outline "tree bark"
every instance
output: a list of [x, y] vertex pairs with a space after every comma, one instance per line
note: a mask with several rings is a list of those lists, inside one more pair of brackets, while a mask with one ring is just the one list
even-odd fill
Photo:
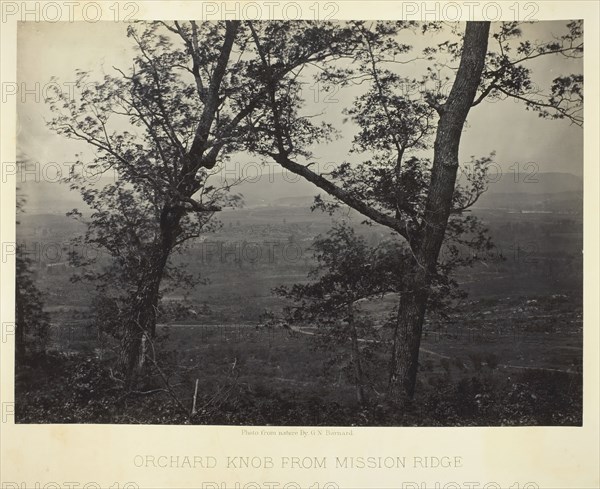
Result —
[[408, 398], [412, 398], [415, 390], [419, 353], [422, 331], [428, 296], [428, 286], [425, 272], [421, 272], [414, 278], [405, 282], [404, 289], [400, 294], [398, 310], [395, 327], [390, 364], [390, 373], [388, 390], [391, 395], [395, 395], [400, 391]]
[[156, 265], [151, 277], [147, 277], [138, 291], [131, 315], [125, 326], [121, 343], [121, 354], [120, 363], [127, 383], [131, 386], [144, 366], [147, 346], [147, 341], [152, 341], [156, 333], [156, 315], [158, 304], [160, 286], [167, 261], [161, 259]]
[[152, 341], [156, 335], [156, 325], [161, 283], [169, 257], [180, 231], [179, 225], [184, 213], [182, 208], [165, 205], [161, 214], [160, 226], [161, 230], [160, 244], [155, 254], [151, 257], [148, 272], [143, 275], [140, 280], [129, 319], [126, 325], [121, 344], [121, 354], [120, 363], [127, 383], [131, 386], [144, 366], [148, 340]]
[[459, 145], [464, 123], [474, 100], [479, 85], [486, 56], [489, 32], [489, 22], [467, 22], [461, 58], [455, 81], [446, 102], [439, 110], [440, 116], [434, 146], [434, 157], [430, 183], [422, 225], [416, 241], [415, 263], [413, 267], [414, 273], [405, 280], [404, 288], [399, 301], [398, 317], [395, 329], [390, 371], [389, 391], [393, 396], [401, 387], [402, 394], [408, 398], [414, 397], [422, 328], [431, 280], [436, 271], [438, 256], [443, 242], [450, 213], [457, 175]]
[[350, 330], [351, 334], [352, 352], [352, 360], [354, 371], [357, 400], [360, 405], [364, 405], [366, 400], [365, 396], [364, 387], [362, 367], [358, 342], [358, 334], [353, 320], [351, 320]]

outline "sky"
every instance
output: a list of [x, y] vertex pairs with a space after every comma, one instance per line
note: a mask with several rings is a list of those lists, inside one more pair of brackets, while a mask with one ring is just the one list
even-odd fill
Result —
[[[82, 152], [84, 160], [94, 155], [85, 144], [68, 140], [51, 132], [45, 125], [51, 114], [43, 100], [43, 92], [53, 76], [62, 84], [74, 81], [76, 69], [93, 71], [99, 78], [106, 73], [114, 73], [113, 66], [128, 70], [133, 54], [131, 42], [126, 36], [126, 24], [109, 22], [40, 23], [19, 23], [18, 36], [18, 61], [17, 72], [20, 95], [18, 99], [18, 154], [43, 165], [49, 162], [73, 162], [75, 153]], [[497, 163], [505, 172], [513, 171], [515, 163], [521, 166], [534, 161], [539, 172], [565, 172], [581, 176], [583, 172], [583, 130], [565, 121], [543, 120], [520, 104], [509, 100], [495, 103], [484, 102], [471, 110], [460, 148], [461, 160], [468, 160], [471, 155], [484, 156], [495, 150]], [[352, 123], [343, 123], [342, 109], [349, 106], [357, 92], [350, 89], [333, 95], [334, 102], [318, 104], [325, 113], [324, 117], [343, 133], [341, 139], [314, 149], [320, 162], [338, 162], [347, 155], [353, 133], [356, 128]], [[535, 75], [542, 83], [552, 79], [557, 73], [582, 70], [578, 63], [553, 56], [541, 59], [533, 66]], [[540, 22], [526, 28], [526, 38], [546, 38], [558, 31], [565, 22]], [[417, 48], [435, 40], [412, 34], [407, 41]], [[413, 68], [409, 65], [399, 65], [410, 75]], [[306, 98], [311, 98], [314, 93], [308, 92]]]

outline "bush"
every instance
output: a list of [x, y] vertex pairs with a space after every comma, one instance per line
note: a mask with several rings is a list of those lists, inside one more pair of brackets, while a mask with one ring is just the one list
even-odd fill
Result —
[[[410, 402], [387, 401], [384, 397], [375, 397], [363, 407], [357, 406], [350, 385], [346, 397], [326, 398], [326, 386], [320, 385], [299, 391], [295, 385], [282, 385], [271, 383], [264, 377], [225, 378], [218, 373], [203, 379], [197, 406], [208, 406], [190, 421], [195, 424], [254, 425], [371, 426], [503, 426], [559, 425], [580, 426], [582, 421], [582, 376], [565, 373], [539, 370], [526, 370], [507, 377], [490, 374], [487, 370], [471, 376], [464, 375], [453, 381], [447, 373], [428, 377], [428, 382], [419, 383], [416, 398]], [[121, 385], [100, 362], [94, 359], [78, 356], [51, 353], [46, 355], [34, 355], [16, 378], [16, 418], [18, 423], [129, 423], [182, 424], [190, 422], [165, 392], [149, 395], [125, 395]], [[174, 363], [164, 367], [170, 375], [179, 375], [179, 380], [173, 383], [187, 406], [194, 379], [179, 371]], [[149, 391], [162, 386], [149, 374], [142, 384], [144, 389]]]

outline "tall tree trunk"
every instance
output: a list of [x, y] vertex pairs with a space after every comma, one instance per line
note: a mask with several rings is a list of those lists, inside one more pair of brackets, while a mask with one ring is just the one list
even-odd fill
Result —
[[357, 400], [360, 405], [364, 405], [366, 401], [364, 389], [363, 374], [358, 341], [358, 336], [356, 326], [353, 319], [351, 319], [350, 330], [351, 334], [352, 352], [352, 360], [354, 372]]
[[147, 348], [147, 341], [152, 341], [156, 333], [156, 316], [158, 304], [160, 286], [168, 255], [158, 261], [151, 275], [146, 278], [138, 291], [129, 320], [126, 325], [121, 344], [121, 354], [120, 363], [128, 384], [132, 385], [144, 365], [145, 356]]
[[179, 208], [173, 208], [167, 205], [162, 212], [160, 225], [161, 231], [161, 239], [159, 248], [150, 262], [149, 268], [141, 278], [136, 295], [129, 320], [126, 325], [121, 344], [121, 350], [119, 362], [128, 386], [132, 386], [144, 365], [148, 342], [153, 340], [156, 334], [156, 326], [160, 287], [167, 263], [175, 242], [180, 232], [179, 224], [183, 215], [183, 210]]
[[438, 124], [434, 146], [434, 159], [423, 221], [423, 226], [416, 241], [414, 274], [405, 284], [405, 291], [401, 294], [392, 355], [389, 388], [390, 394], [395, 394], [400, 386], [404, 396], [411, 399], [414, 395], [422, 328], [428, 297], [428, 289], [436, 269], [438, 257], [444, 238], [451, 209], [458, 167], [458, 154], [461, 135], [465, 121], [473, 102], [479, 86], [487, 50], [490, 22], [467, 22], [461, 58], [455, 81], [445, 104], [439, 109], [440, 119]]
[[396, 320], [390, 366], [389, 391], [393, 396], [399, 391], [409, 398], [414, 395], [418, 365], [419, 351], [422, 333], [422, 329], [428, 297], [428, 285], [425, 272], [416, 273], [415, 277], [405, 281], [399, 300], [398, 313]]

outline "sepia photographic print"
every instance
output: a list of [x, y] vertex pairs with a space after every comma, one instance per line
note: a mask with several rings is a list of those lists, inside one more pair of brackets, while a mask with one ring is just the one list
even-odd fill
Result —
[[530, 425], [581, 425], [582, 413], [582, 225], [583, 25], [581, 21], [439, 23], [383, 21], [327, 22], [304, 21], [218, 22], [189, 21], [104, 24], [18, 24], [18, 82], [35, 88], [36, 80], [48, 80], [33, 97], [24, 92], [19, 104], [16, 326], [16, 421], [24, 423], [163, 423], [379, 426]]
[[[302, 17], [283, 12], [271, 19], [248, 11], [252, 4], [238, 4], [237, 15], [223, 15], [217, 3], [204, 3], [185, 17], [139, 17], [137, 2], [115, 2], [99, 21], [90, 20], [94, 9], [86, 8], [72, 21], [16, 21], [16, 82], [2, 85], [3, 98], [13, 98], [16, 112], [16, 151], [13, 163], [3, 163], [3, 179], [13, 184], [15, 239], [2, 253], [14, 262], [14, 321], [4, 334], [14, 345], [14, 407], [10, 407], [14, 425], [168, 425], [237, 426], [246, 441], [305, 436], [353, 440], [361, 428], [566, 427], [584, 429], [584, 331], [597, 325], [584, 323], [584, 85], [584, 34], [589, 25], [578, 16], [536, 20], [519, 1], [519, 15], [474, 19], [388, 16], [382, 8], [370, 17], [338, 17], [336, 2], [302, 3]], [[334, 460], [336, 470], [462, 467], [462, 456], [364, 453]], [[284, 453], [270, 462], [283, 470], [334, 468], [333, 461]], [[148, 450], [127, 454], [130, 467], [159, 470], [161, 455]], [[227, 457], [226, 469], [269, 469], [269, 460]], [[193, 462], [208, 470], [222, 460], [202, 455]], [[201, 487], [266, 487], [213, 482]], [[186, 468], [169, 453], [168, 468]], [[362, 487], [325, 483], [321, 476], [318, 487]], [[42, 1], [39, 15], [55, 12]], [[3, 16], [19, 15], [3, 6]]]

